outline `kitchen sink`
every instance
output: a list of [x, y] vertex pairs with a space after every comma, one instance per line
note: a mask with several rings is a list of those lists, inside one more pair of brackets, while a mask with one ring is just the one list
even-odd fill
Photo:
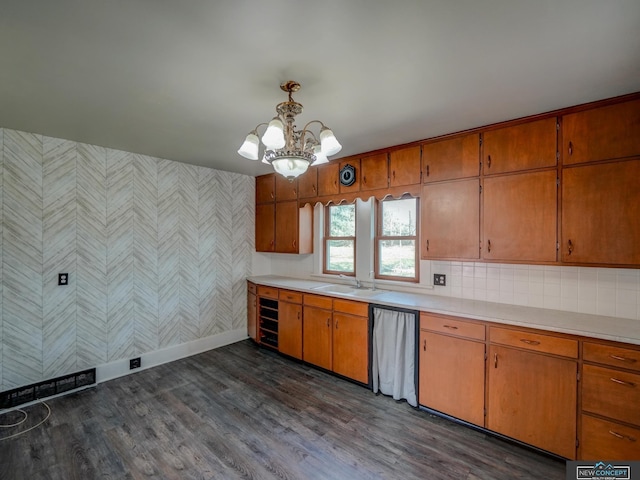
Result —
[[364, 297], [362, 298], [372, 297], [377, 295], [383, 293], [382, 291], [367, 289], [362, 288], [358, 289], [351, 286], [338, 284], [330, 284], [313, 288], [313, 290], [325, 292], [330, 293], [337, 293], [357, 297]]

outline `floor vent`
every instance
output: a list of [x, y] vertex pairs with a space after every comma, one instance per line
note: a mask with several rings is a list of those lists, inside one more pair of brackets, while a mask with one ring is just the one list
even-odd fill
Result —
[[91, 385], [96, 383], [96, 369], [94, 368], [79, 372], [62, 376], [0, 393], [0, 409], [5, 409], [14, 407], [40, 399], [53, 396], [79, 388]]

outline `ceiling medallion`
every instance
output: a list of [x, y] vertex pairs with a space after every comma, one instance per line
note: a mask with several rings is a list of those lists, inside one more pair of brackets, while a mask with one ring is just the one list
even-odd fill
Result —
[[[331, 130], [318, 120], [313, 120], [307, 123], [301, 131], [296, 130], [295, 117], [303, 112], [303, 106], [292, 99], [292, 94], [300, 90], [301, 86], [298, 82], [290, 80], [281, 84], [279, 88], [288, 93], [288, 100], [277, 105], [276, 109], [277, 115], [268, 123], [262, 123], [256, 126], [247, 136], [238, 153], [249, 160], [259, 160], [259, 143], [257, 129], [264, 125], [268, 125], [261, 139], [265, 149], [262, 161], [272, 166], [276, 172], [284, 176], [291, 181], [306, 171], [310, 165], [317, 165], [328, 162], [328, 156], [337, 154], [342, 148]], [[321, 127], [317, 136], [308, 127], [317, 122]]]

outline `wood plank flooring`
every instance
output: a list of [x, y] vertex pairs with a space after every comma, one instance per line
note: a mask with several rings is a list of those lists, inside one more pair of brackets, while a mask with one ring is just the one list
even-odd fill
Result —
[[[502, 479], [565, 479], [565, 463], [432, 415], [340, 379], [254, 346], [250, 341], [245, 341], [98, 385], [90, 390], [48, 401], [52, 415], [42, 426], [14, 438], [0, 441], [0, 479], [65, 479], [272, 479]], [[29, 418], [19, 427], [0, 430], [0, 439], [37, 423], [48, 413], [43, 405], [28, 406]], [[19, 420], [18, 412], [0, 416], [2, 425]]]

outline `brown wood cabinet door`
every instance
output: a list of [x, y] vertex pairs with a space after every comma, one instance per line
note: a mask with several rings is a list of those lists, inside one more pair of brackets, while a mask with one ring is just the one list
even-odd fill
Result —
[[314, 365], [330, 370], [332, 369], [332, 333], [333, 323], [331, 311], [309, 306], [304, 306], [303, 313], [303, 360]]
[[388, 162], [388, 155], [386, 153], [365, 157], [360, 159], [361, 176], [361, 190], [368, 190], [384, 188], [388, 188], [388, 179], [389, 175]]
[[421, 259], [479, 259], [480, 198], [479, 179], [473, 179], [466, 180], [429, 184], [422, 186], [421, 205]]
[[256, 203], [263, 203], [274, 202], [275, 198], [275, 174], [269, 174], [256, 177], [255, 183], [256, 187]]
[[579, 112], [563, 116], [562, 124], [563, 136], [563, 164], [567, 165], [592, 161], [620, 158], [640, 155], [640, 99]]
[[318, 193], [319, 196], [334, 195], [339, 193], [339, 172], [340, 166], [338, 162], [329, 162], [331, 163], [324, 164], [318, 167], [317, 171]]
[[495, 130], [488, 131], [483, 134], [483, 171], [485, 175], [554, 166], [557, 164], [557, 119], [553, 117]]
[[271, 203], [261, 204], [256, 205], [255, 232], [255, 247], [257, 252], [273, 252], [275, 247], [275, 204]]
[[257, 298], [255, 294], [248, 292], [247, 315], [247, 328], [249, 337], [255, 341], [257, 341]]
[[419, 184], [421, 180], [421, 150], [420, 146], [413, 147], [392, 151], [389, 156], [389, 165], [390, 187]]
[[300, 199], [311, 199], [318, 196], [318, 167], [310, 167], [307, 172], [306, 172], [298, 178], [298, 191]]
[[488, 390], [487, 425], [489, 429], [570, 459], [574, 459], [576, 448], [577, 362], [495, 345], [490, 345], [488, 373]]
[[298, 180], [297, 178], [290, 181], [285, 177], [281, 175], [277, 174], [275, 178], [275, 195], [276, 201], [296, 200], [298, 196]]
[[363, 383], [368, 383], [369, 379], [368, 368], [368, 318], [346, 314], [345, 313], [333, 312], [333, 372]]
[[485, 368], [485, 344], [468, 340], [422, 331], [420, 335], [419, 398], [420, 404], [479, 426], [484, 426]]
[[298, 359], [302, 359], [302, 305], [279, 301], [278, 310], [279, 315], [278, 324], [278, 342], [279, 352]]
[[427, 183], [431, 182], [478, 176], [480, 169], [480, 145], [479, 134], [471, 134], [450, 139], [427, 143], [422, 146], [423, 182]]
[[562, 194], [562, 238], [560, 249], [562, 262], [620, 265], [640, 265], [640, 159], [595, 165], [586, 165], [563, 169]]
[[581, 417], [581, 438], [579, 448], [579, 459], [590, 460], [596, 458], [605, 458], [611, 460], [627, 460], [640, 458], [640, 428], [635, 428], [583, 414]]
[[299, 241], [299, 211], [297, 201], [290, 201], [288, 202], [277, 202], [275, 205], [275, 251], [279, 253], [298, 253]]
[[339, 162], [339, 169], [341, 170], [347, 165], [352, 165], [355, 169], [355, 179], [354, 183], [348, 186], [344, 185], [339, 182], [339, 189], [340, 193], [349, 193], [358, 192], [361, 187], [361, 167], [359, 159], [348, 159]]
[[484, 238], [482, 255], [484, 259], [539, 262], [556, 262], [557, 224], [557, 172], [553, 170], [487, 178], [484, 179], [483, 230]]

